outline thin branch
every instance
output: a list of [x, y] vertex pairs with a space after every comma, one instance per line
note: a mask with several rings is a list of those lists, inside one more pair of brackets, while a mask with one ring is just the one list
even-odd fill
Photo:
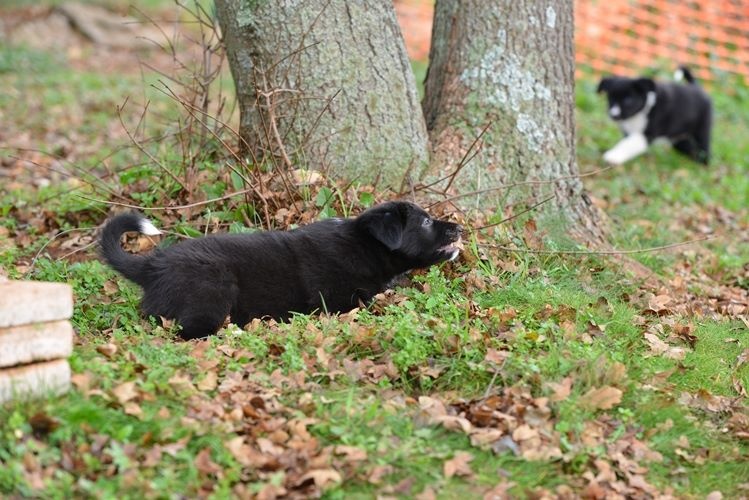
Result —
[[[328, 98], [326, 103], [318, 114], [309, 130], [302, 139], [300, 144], [300, 148], [304, 148], [308, 142], [311, 136], [312, 132], [316, 130], [323, 115], [329, 108], [334, 99], [339, 95], [343, 88], [339, 88], [330, 98]], [[335, 132], [330, 135], [331, 136], [335, 134]]]
[[[491, 120], [484, 127], [468, 148], [461, 159], [456, 168], [449, 178], [449, 181], [447, 185], [443, 190], [445, 194], [452, 185], [459, 172], [480, 152], [482, 144], [478, 143], [493, 123]], [[469, 157], [468, 156], [477, 144], [479, 145], [475, 153]]]
[[31, 262], [27, 271], [23, 275], [24, 280], [30, 274], [43, 251], [54, 241], [59, 237], [66, 234], [76, 231], [85, 232], [89, 231], [93, 231], [97, 228], [72, 228], [67, 230], [61, 231], [57, 233], [44, 244], [35, 255]]
[[461, 165], [465, 160], [466, 164], [472, 159], [475, 154], [471, 156], [471, 158], [466, 161], [466, 157], [471, 151], [474, 146], [492, 124], [490, 121], [482, 130], [480, 134], [476, 137], [464, 154], [455, 171], [428, 184], [424, 185], [420, 185], [412, 187], [412, 191], [421, 191], [429, 188], [446, 180], [451, 179], [450, 182], [443, 192], [445, 195], [447, 190], [453, 182], [451, 178], [454, 178], [457, 174], [459, 170], [463, 168]]
[[[483, 194], [489, 192], [502, 190], [527, 185], [538, 185], [553, 184], [560, 181], [593, 176], [619, 166], [614, 164], [586, 173], [559, 177], [546, 180], [524, 181], [500, 185], [489, 188], [454, 195], [435, 202], [426, 207], [427, 209], [437, 205], [459, 199], [465, 197]], [[417, 187], [417, 190], [423, 189], [429, 186]]]
[[148, 151], [134, 138], [125, 124], [122, 115], [122, 111], [128, 100], [126, 97], [124, 104], [116, 107], [118, 118], [123, 128], [130, 139], [136, 146], [139, 150], [145, 154], [165, 172], [170, 177], [185, 190], [185, 186], [180, 179]]
[[86, 200], [98, 203], [129, 208], [146, 211], [171, 210], [178, 210], [187, 209], [220, 201], [254, 191], [250, 188], [244, 190], [236, 191], [220, 197], [198, 202], [183, 205], [167, 207], [143, 207], [126, 203], [117, 202], [97, 199], [74, 193], [73, 195]]
[[520, 212], [511, 216], [501, 220], [498, 222], [474, 228], [475, 230], [479, 230], [488, 228], [500, 225], [512, 220], [524, 214], [532, 211], [543, 204], [555, 198], [554, 194]]
[[649, 253], [688, 245], [699, 242], [715, 239], [718, 236], [707, 236], [700, 238], [694, 239], [666, 245], [632, 250], [603, 250], [599, 251], [583, 250], [536, 250], [524, 248], [510, 247], [485, 243], [477, 243], [478, 246], [513, 252], [536, 254], [561, 255], [627, 255], [643, 253]]
[[93, 246], [97, 244], [99, 242], [96, 240], [93, 241], [87, 244], [82, 247], [78, 248], [56, 258], [57, 261], [66, 259], [67, 258], [77, 253], [84, 251]]

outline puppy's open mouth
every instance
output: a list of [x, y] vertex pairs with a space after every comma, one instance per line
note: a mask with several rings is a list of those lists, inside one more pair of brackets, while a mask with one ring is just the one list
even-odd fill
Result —
[[453, 254], [450, 260], [454, 259], [464, 247], [461, 236], [459, 236], [457, 240], [451, 243], [446, 245], [439, 248], [439, 251], [444, 253]]

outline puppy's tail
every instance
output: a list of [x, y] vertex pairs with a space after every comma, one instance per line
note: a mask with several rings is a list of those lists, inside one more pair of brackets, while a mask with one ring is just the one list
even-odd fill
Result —
[[145, 267], [149, 261], [149, 256], [138, 256], [126, 253], [122, 248], [120, 242], [121, 236], [126, 232], [138, 232], [148, 235], [157, 235], [162, 233], [150, 222], [142, 216], [136, 213], [125, 213], [114, 217], [107, 222], [102, 232], [100, 239], [101, 254], [108, 264], [128, 279], [142, 286], [146, 285], [149, 281], [148, 274]]
[[690, 84], [696, 84], [697, 81], [692, 74], [690, 70], [685, 66], [683, 65], [678, 68], [674, 74], [674, 79], [678, 82], [684, 80]]

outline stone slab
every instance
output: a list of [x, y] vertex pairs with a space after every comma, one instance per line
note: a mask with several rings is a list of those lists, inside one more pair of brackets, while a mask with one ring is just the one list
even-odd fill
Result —
[[66, 358], [71, 355], [73, 346], [73, 329], [71, 324], [65, 320], [0, 328], [0, 368], [32, 363], [32, 362]]
[[73, 315], [73, 298], [72, 289], [68, 284], [28, 281], [2, 281], [0, 285], [0, 328], [5, 327], [68, 319]]

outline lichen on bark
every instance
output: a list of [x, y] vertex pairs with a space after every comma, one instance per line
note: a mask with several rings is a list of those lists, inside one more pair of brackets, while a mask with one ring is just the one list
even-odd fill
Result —
[[522, 188], [492, 191], [467, 200], [471, 205], [496, 206], [500, 203], [539, 199], [543, 196], [556, 195], [548, 212], [567, 220], [572, 228], [582, 228], [587, 238], [601, 240], [597, 215], [576, 176], [573, 91], [574, 87], [573, 22], [571, 1], [559, 2], [552, 0], [501, 0], [490, 2], [479, 0], [436, 0], [430, 66], [425, 86], [426, 93], [423, 105], [430, 137], [432, 157], [427, 176], [438, 177], [453, 172], [471, 144], [487, 124], [491, 124], [483, 139], [481, 152], [465, 166], [451, 186], [457, 192], [481, 190], [524, 181], [542, 181]]

